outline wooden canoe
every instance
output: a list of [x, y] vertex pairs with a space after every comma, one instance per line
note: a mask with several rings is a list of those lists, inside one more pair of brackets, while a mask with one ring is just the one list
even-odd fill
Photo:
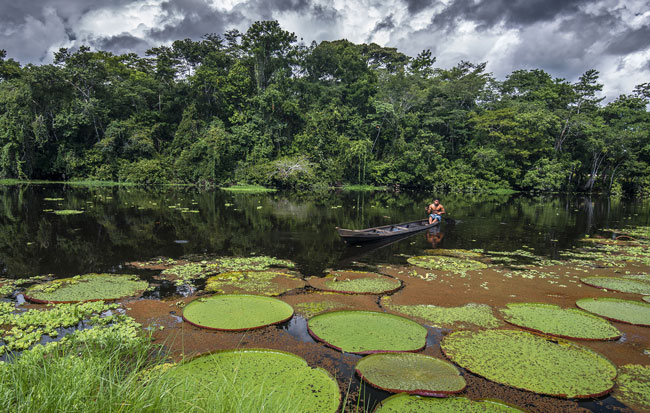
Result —
[[384, 240], [388, 238], [420, 231], [439, 225], [440, 221], [433, 224], [429, 224], [428, 218], [426, 219], [403, 223], [370, 228], [358, 230], [353, 230], [336, 227], [339, 236], [347, 242], [355, 243]]

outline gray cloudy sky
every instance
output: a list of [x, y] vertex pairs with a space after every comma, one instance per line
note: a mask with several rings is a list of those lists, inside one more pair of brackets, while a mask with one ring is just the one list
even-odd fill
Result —
[[650, 81], [650, 0], [437, 0], [104, 0], [0, 0], [0, 49], [6, 49], [9, 56], [23, 63], [49, 63], [59, 47], [73, 47], [83, 44], [117, 53], [132, 51], [143, 53], [147, 48], [183, 38], [199, 39], [205, 33], [221, 34], [232, 27], [245, 31], [254, 20], [277, 19], [285, 29], [294, 32], [306, 42], [346, 38], [356, 43], [371, 42], [394, 47], [407, 54], [414, 56], [423, 49], [431, 49], [440, 67], [450, 67], [462, 60], [488, 63], [487, 69], [500, 79], [515, 69], [542, 68], [553, 76], [576, 80], [579, 75], [592, 68], [600, 70], [608, 101], [622, 93], [630, 93], [635, 85]]

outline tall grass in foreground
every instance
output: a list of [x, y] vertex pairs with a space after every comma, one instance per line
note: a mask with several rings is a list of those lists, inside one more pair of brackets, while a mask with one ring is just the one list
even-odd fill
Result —
[[[295, 399], [290, 395], [274, 394], [273, 383], [250, 382], [246, 383], [230, 381], [216, 369], [214, 373], [215, 379], [202, 382], [172, 380], [167, 372], [166, 355], [146, 338], [125, 339], [121, 337], [104, 337], [99, 340], [74, 338], [61, 345], [46, 347], [38, 346], [7, 362], [0, 364], [0, 411], [23, 412], [240, 412], [298, 412], [309, 410], [307, 406], [295, 405]], [[363, 409], [348, 400], [348, 409], [358, 412]]]

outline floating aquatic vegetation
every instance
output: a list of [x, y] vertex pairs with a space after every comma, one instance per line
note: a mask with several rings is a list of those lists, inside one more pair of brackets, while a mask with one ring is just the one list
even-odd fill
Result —
[[263, 296], [236, 294], [238, 295], [217, 295], [206, 298], [199, 298], [186, 305], [183, 310], [183, 319], [193, 325], [205, 328], [219, 330], [240, 331], [268, 326], [289, 320], [293, 315], [293, 308], [288, 304], [277, 299]]
[[446, 307], [431, 305], [393, 305], [391, 297], [382, 297], [381, 302], [382, 306], [410, 317], [416, 317], [423, 320], [429, 325], [439, 328], [466, 328], [471, 326], [475, 326], [485, 328], [495, 328], [501, 326], [503, 323], [493, 315], [492, 309], [489, 305], [469, 303], [463, 306], [455, 307]]
[[213, 276], [208, 279], [205, 287], [206, 291], [225, 293], [254, 293], [272, 296], [279, 295], [287, 291], [306, 286], [304, 281], [292, 275], [278, 272], [264, 271], [232, 271]]
[[458, 273], [464, 273], [468, 271], [487, 268], [487, 265], [478, 261], [467, 259], [461, 259], [443, 256], [417, 256], [407, 259], [407, 262], [412, 265], [428, 269], [447, 271]]
[[311, 277], [307, 279], [308, 283], [313, 287], [320, 290], [343, 293], [358, 294], [383, 294], [395, 291], [401, 287], [401, 281], [387, 276], [371, 272], [355, 271], [333, 271], [325, 277]]
[[209, 275], [215, 274], [217, 271], [217, 266], [206, 262], [190, 262], [192, 263], [187, 263], [175, 265], [170, 268], [166, 269], [161, 272], [160, 276], [174, 282], [176, 286], [188, 285], [193, 287], [196, 280], [205, 278]]
[[85, 212], [81, 210], [52, 210], [54, 211], [49, 211], [57, 215], [72, 215], [81, 214]]
[[179, 261], [171, 258], [163, 257], [159, 257], [146, 261], [139, 261], [129, 262], [124, 265], [140, 269], [153, 270], [163, 270], [171, 268], [172, 266], [179, 265]]
[[136, 275], [118, 274], [87, 274], [70, 278], [55, 280], [33, 286], [25, 290], [25, 296], [28, 300], [39, 303], [66, 303], [101, 300], [106, 301], [115, 300], [125, 297], [134, 296], [145, 290], [148, 286], [148, 282], [140, 280]]
[[650, 304], [645, 303], [638, 301], [634, 301], [611, 298], [587, 298], [576, 301], [576, 305], [582, 309], [609, 319], [625, 323], [646, 326], [650, 326]]
[[443, 339], [441, 345], [443, 352], [454, 362], [464, 368], [491, 381], [532, 392], [566, 398], [584, 398], [595, 397], [606, 394], [612, 389], [617, 372], [615, 367], [608, 359], [585, 347], [562, 340], [552, 340], [526, 332], [513, 330], [483, 330], [478, 332], [466, 331], [454, 332]]
[[582, 282], [588, 285], [599, 288], [604, 289], [621, 292], [650, 295], [650, 282], [637, 279], [624, 278], [620, 277], [587, 277], [581, 279]]
[[449, 362], [421, 354], [411, 353], [383, 353], [366, 356], [357, 362], [355, 369], [362, 380], [379, 389], [395, 393], [406, 393], [427, 396], [442, 396], [461, 392], [466, 386], [466, 382], [456, 367]]
[[227, 257], [216, 259], [214, 263], [220, 271], [262, 271], [274, 267], [281, 267], [292, 268], [296, 265], [291, 261], [267, 256], [254, 256], [250, 257]]
[[311, 335], [316, 339], [339, 351], [361, 354], [367, 354], [392, 351], [416, 351], [424, 347], [426, 343], [427, 330], [420, 325], [408, 319], [398, 316], [384, 313], [365, 311], [337, 311], [318, 315], [308, 320], [308, 328]]
[[606, 320], [592, 314], [573, 308], [567, 310], [553, 304], [532, 303], [509, 303], [505, 309], [500, 310], [501, 314], [507, 322], [523, 328], [546, 334], [560, 337], [593, 340], [617, 340], [621, 335], [620, 331]]
[[613, 396], [618, 400], [630, 407], [638, 411], [650, 411], [650, 366], [646, 365], [640, 365], [628, 364], [619, 368], [619, 374], [617, 378], [617, 387], [614, 392]]
[[440, 398], [423, 397], [401, 393], [389, 397], [383, 400], [380, 405], [375, 411], [375, 413], [420, 413], [424, 412], [437, 413], [454, 413], [458, 412], [471, 413], [503, 413], [524, 412], [515, 407], [493, 400], [486, 400], [476, 401], [463, 397], [453, 397], [438, 399]]
[[231, 192], [242, 193], [248, 193], [252, 194], [261, 193], [275, 192], [278, 190], [271, 188], [267, 188], [262, 186], [256, 185], [237, 185], [229, 187], [221, 187], [222, 190]]
[[64, 198], [57, 198], [59, 197], [53, 198], [47, 197], [42, 199], [45, 201], [53, 202], [60, 201], [64, 201]]
[[100, 317], [101, 313], [119, 308], [118, 304], [106, 304], [100, 301], [86, 303], [49, 305], [45, 310], [32, 309], [22, 312], [17, 312], [14, 304], [10, 302], [0, 302], [0, 325], [6, 327], [0, 332], [4, 345], [0, 345], [0, 354], [9, 351], [22, 351], [40, 342], [43, 334], [53, 338], [58, 337], [60, 328], [73, 327], [84, 321], [87, 326], [98, 325], [106, 325], [116, 320], [117, 316], [112, 314]]
[[650, 303], [650, 296], [646, 296], [642, 297], [643, 300], [649, 303]]
[[329, 301], [319, 301], [307, 302], [299, 303], [294, 305], [296, 312], [301, 314], [308, 318], [312, 317], [319, 314], [337, 309], [346, 308], [349, 307], [342, 303], [334, 301]]
[[423, 251], [428, 255], [445, 256], [460, 258], [479, 258], [483, 256], [481, 253], [474, 251], [462, 249], [427, 249]]
[[310, 367], [304, 359], [291, 353], [266, 349], [242, 349], [221, 351], [198, 357], [167, 370], [165, 377], [171, 381], [170, 386], [174, 391], [196, 393], [198, 389], [217, 390], [242, 400], [242, 394], [264, 395], [264, 406], [238, 406], [244, 411], [293, 411], [322, 413], [337, 412], [340, 402], [340, 394], [337, 382], [323, 369]]

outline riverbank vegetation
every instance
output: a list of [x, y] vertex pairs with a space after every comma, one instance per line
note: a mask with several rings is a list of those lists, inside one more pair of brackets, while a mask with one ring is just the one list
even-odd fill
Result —
[[198, 41], [186, 39], [150, 49], [145, 56], [113, 53], [81, 47], [77, 50], [59, 49], [50, 65], [22, 65], [0, 52], [0, 179], [93, 180], [149, 184], [178, 183], [223, 186], [239, 183], [296, 188], [348, 184], [464, 190], [607, 191], [650, 194], [649, 83], [639, 84], [632, 93], [604, 103], [597, 71], [589, 69], [575, 82], [556, 78], [540, 69], [516, 70], [501, 81], [486, 71], [486, 63], [462, 61], [452, 68], [439, 68], [428, 49], [413, 58], [389, 47], [338, 40], [305, 45], [274, 21], [255, 22], [246, 32], [231, 30], [222, 35], [208, 34]]

